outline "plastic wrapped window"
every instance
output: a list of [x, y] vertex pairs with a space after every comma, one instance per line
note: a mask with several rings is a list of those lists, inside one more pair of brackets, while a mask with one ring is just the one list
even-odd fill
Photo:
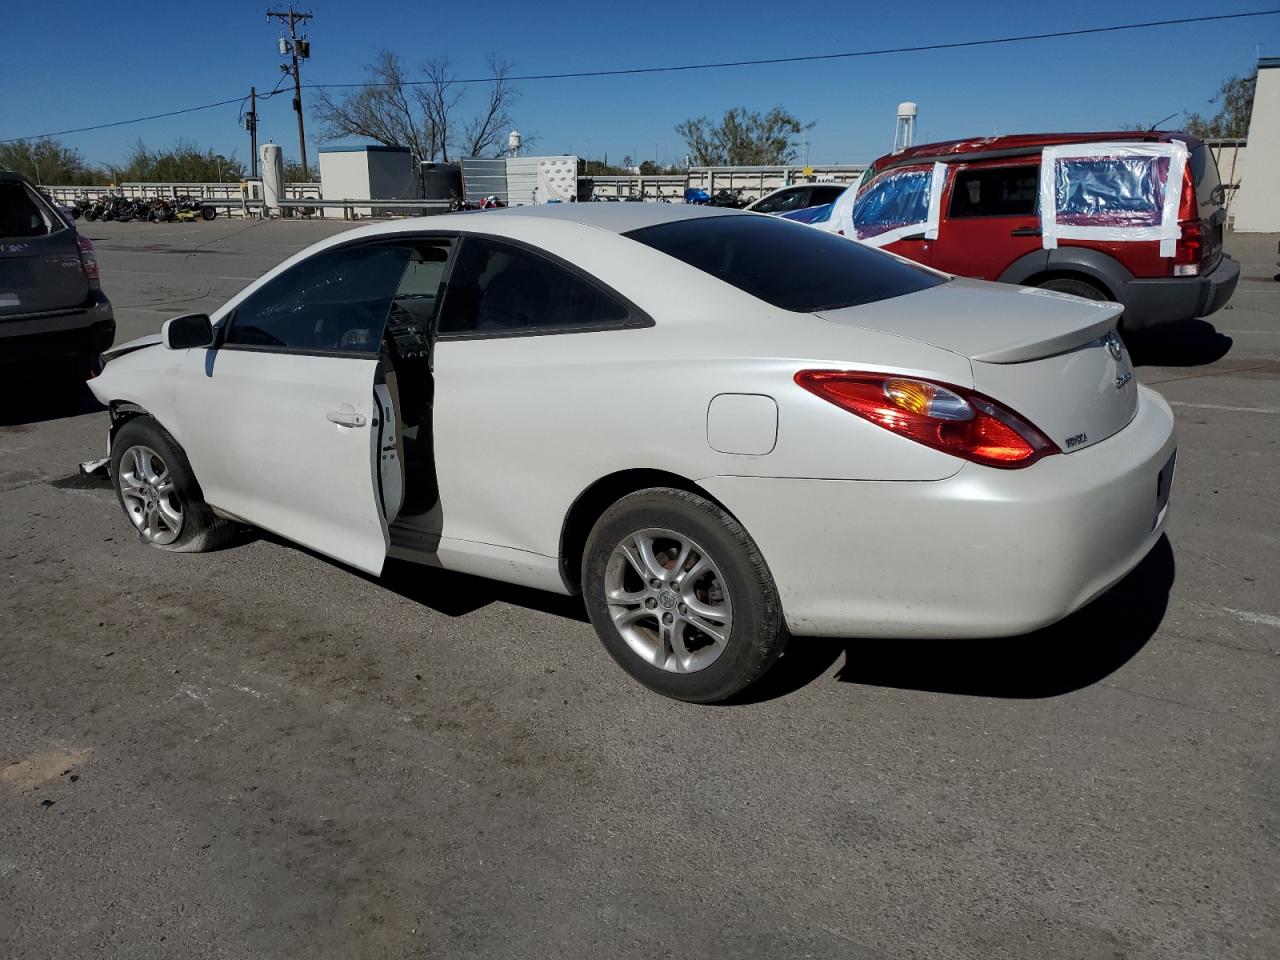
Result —
[[1054, 250], [1060, 239], [1110, 242], [1123, 241], [1159, 241], [1160, 256], [1173, 257], [1179, 233], [1178, 208], [1188, 152], [1184, 142], [1108, 142], [1046, 146], [1042, 154], [1040, 200], [1043, 247]]
[[854, 202], [853, 219], [857, 239], [862, 240], [873, 238], [905, 226], [924, 224], [928, 219], [932, 178], [932, 170], [924, 168], [890, 174], [876, 181]]
[[1161, 224], [1169, 163], [1166, 157], [1091, 157], [1063, 159], [1057, 162], [1054, 172], [1057, 223], [1078, 226], [1114, 226], [1155, 227]]

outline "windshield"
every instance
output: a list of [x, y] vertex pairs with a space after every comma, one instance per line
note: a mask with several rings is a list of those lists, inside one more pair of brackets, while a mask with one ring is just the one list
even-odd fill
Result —
[[946, 281], [939, 274], [832, 233], [766, 215], [742, 214], [674, 221], [629, 232], [626, 236], [671, 256], [776, 307], [795, 312], [816, 312], [876, 302], [933, 287]]

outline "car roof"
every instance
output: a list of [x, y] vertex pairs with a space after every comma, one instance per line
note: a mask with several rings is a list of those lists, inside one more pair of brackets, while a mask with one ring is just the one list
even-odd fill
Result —
[[877, 158], [872, 167], [879, 171], [891, 166], [900, 166], [907, 163], [979, 154], [1009, 156], [1034, 153], [1045, 146], [1060, 144], [1107, 141], [1167, 142], [1175, 139], [1184, 141], [1192, 148], [1202, 141], [1186, 132], [1128, 130], [1063, 133], [1031, 133], [951, 140], [913, 146], [897, 154], [887, 154]]
[[[725, 215], [745, 215], [746, 211], [695, 204], [655, 202], [586, 202], [574, 203], [540, 204], [469, 212], [464, 216], [479, 218], [486, 222], [510, 218], [526, 218], [565, 221], [599, 228], [616, 233], [623, 233], [669, 222]], [[475, 228], [468, 221], [468, 229]]]

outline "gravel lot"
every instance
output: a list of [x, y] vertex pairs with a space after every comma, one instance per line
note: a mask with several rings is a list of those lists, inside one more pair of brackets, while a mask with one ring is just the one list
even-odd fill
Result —
[[[1175, 340], [1139, 345], [1140, 379], [1166, 393], [1179, 416], [1180, 454], [1170, 534], [1131, 578], [1070, 621], [1021, 639], [983, 643], [798, 642], [754, 702], [712, 709], [669, 702], [632, 683], [604, 654], [576, 602], [401, 564], [376, 581], [266, 536], [211, 555], [168, 555], [137, 543], [106, 485], [75, 478], [76, 462], [101, 454], [107, 415], [82, 399], [53, 400], [29, 382], [4, 385], [0, 422], [0, 957], [762, 957], [1273, 958], [1280, 955], [1280, 777], [1275, 709], [1280, 688], [1280, 287], [1273, 236], [1229, 239], [1245, 275], [1230, 307]], [[207, 224], [88, 224], [124, 340], [156, 329], [168, 315], [213, 307], [265, 269], [341, 224], [217, 221]]]

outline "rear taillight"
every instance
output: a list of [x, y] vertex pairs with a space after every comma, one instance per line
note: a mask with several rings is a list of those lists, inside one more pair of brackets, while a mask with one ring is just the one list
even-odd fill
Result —
[[1044, 456], [1061, 452], [1056, 444], [1026, 420], [990, 398], [962, 388], [909, 378], [845, 371], [809, 370], [796, 373], [795, 382], [814, 394], [881, 427], [938, 450], [987, 466], [1014, 468], [1028, 466]]
[[77, 241], [82, 268], [86, 277], [89, 281], [91, 287], [97, 287], [100, 279], [99, 267], [91, 240], [83, 235], [77, 235]]
[[1202, 224], [1199, 217], [1198, 204], [1191, 171], [1188, 167], [1184, 173], [1179, 205], [1178, 217], [1181, 234], [1176, 243], [1172, 267], [1172, 276], [1195, 276], [1199, 274], [1205, 248]]

